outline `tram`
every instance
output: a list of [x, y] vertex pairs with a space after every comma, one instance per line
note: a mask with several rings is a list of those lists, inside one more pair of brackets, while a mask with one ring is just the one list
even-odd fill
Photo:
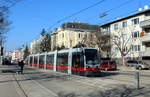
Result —
[[51, 52], [47, 52], [40, 54], [34, 54], [29, 56], [28, 59], [28, 65], [34, 67], [36, 67], [42, 69], [47, 69], [55, 71], [60, 72], [71, 74], [87, 76], [90, 75], [100, 74], [100, 56], [97, 49], [93, 48], [90, 48], [85, 47], [81, 48], [74, 48], [59, 50], [60, 51], [56, 50]]

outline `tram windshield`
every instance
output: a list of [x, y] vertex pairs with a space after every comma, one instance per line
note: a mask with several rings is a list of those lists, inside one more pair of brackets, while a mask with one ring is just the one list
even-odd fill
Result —
[[101, 63], [99, 61], [99, 55], [97, 50], [95, 49], [85, 49], [86, 63], [87, 64], [94, 64], [92, 65], [97, 64]]

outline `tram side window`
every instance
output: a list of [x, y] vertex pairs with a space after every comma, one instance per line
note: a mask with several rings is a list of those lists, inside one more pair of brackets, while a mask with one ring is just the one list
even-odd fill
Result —
[[34, 56], [34, 64], [37, 64], [37, 56]]
[[68, 65], [68, 53], [61, 53], [63, 54], [58, 54], [57, 63], [57, 65]]
[[84, 67], [84, 58], [82, 54], [78, 53], [73, 53], [72, 61], [73, 67]]
[[32, 63], [32, 59], [33, 59], [31, 55], [30, 59], [30, 63]]
[[53, 65], [54, 63], [54, 54], [50, 55], [47, 55], [47, 61], [46, 59], [47, 62], [46, 63], [50, 65]]
[[39, 64], [44, 64], [44, 55], [41, 55], [39, 59]]

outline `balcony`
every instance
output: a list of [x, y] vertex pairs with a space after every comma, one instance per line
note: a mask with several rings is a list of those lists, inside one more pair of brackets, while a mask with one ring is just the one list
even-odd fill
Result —
[[144, 50], [146, 51], [141, 52], [140, 55], [143, 56], [150, 56], [150, 47], [148, 47]]
[[140, 25], [143, 29], [144, 28], [150, 27], [150, 19], [142, 21], [141, 20]]
[[140, 40], [143, 42], [150, 42], [150, 33], [146, 33], [146, 31], [143, 36], [141, 36]]

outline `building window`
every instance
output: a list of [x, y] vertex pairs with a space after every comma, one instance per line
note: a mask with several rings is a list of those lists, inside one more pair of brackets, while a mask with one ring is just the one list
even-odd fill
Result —
[[150, 28], [146, 28], [144, 29], [146, 33], [150, 33]]
[[78, 37], [81, 38], [81, 34], [79, 32]]
[[72, 25], [71, 28], [75, 28], [75, 25]]
[[125, 22], [122, 22], [122, 27], [127, 27], [127, 21], [123, 21]]
[[139, 18], [135, 18], [137, 19], [132, 19], [132, 23], [133, 25], [138, 24], [139, 24]]
[[110, 31], [110, 27], [105, 27], [103, 30], [103, 34], [109, 34]]
[[118, 28], [118, 24], [114, 24], [114, 30], [117, 30]]
[[64, 37], [64, 32], [62, 35], [63, 39]]
[[141, 35], [139, 35], [139, 31], [135, 32], [132, 33], [132, 38], [137, 38]]
[[140, 51], [141, 49], [140, 45], [132, 45], [132, 51]]

